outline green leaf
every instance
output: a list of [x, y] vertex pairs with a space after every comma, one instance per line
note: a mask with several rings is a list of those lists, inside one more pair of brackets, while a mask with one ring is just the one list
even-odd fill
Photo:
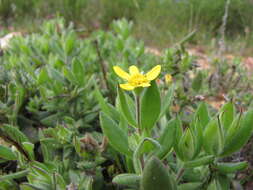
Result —
[[76, 83], [81, 86], [85, 86], [84, 85], [86, 81], [85, 80], [85, 75], [83, 66], [80, 62], [79, 60], [75, 59], [73, 59], [72, 64], [72, 72], [76, 80], [74, 80], [78, 82]]
[[183, 161], [187, 161], [192, 159], [194, 158], [195, 150], [195, 143], [196, 145], [195, 140], [196, 140], [192, 131], [190, 128], [187, 128], [180, 140], [178, 145], [179, 149], [182, 154]]
[[10, 148], [0, 145], [0, 158], [2, 158], [8, 160], [16, 160], [17, 158], [14, 152], [12, 152], [12, 150]]
[[107, 103], [105, 99], [104, 99], [97, 86], [95, 86], [95, 96], [97, 99], [100, 107], [103, 112], [109, 116], [115, 121], [119, 121], [120, 119], [120, 115], [116, 109], [111, 104]]
[[48, 72], [50, 76], [54, 81], [55, 79], [55, 82], [57, 82], [62, 85], [63, 83], [65, 86], [65, 80], [63, 75], [61, 74], [63, 73], [61, 73], [57, 70], [52, 67], [48, 69]]
[[20, 144], [22, 144], [22, 142], [29, 142], [28, 138], [16, 127], [10, 125], [4, 124], [6, 125], [3, 125], [0, 129], [2, 129], [5, 134], [6, 132], [7, 136], [8, 136], [12, 139], [19, 143]]
[[149, 88], [145, 89], [143, 96], [141, 99], [141, 128], [144, 129], [148, 129], [149, 132], [155, 124], [156, 122], [159, 117], [161, 109], [161, 102], [160, 93], [155, 81], [154, 80], [151, 84], [151, 85]]
[[[234, 132], [232, 136], [231, 134], [230, 139], [226, 138], [226, 142], [223, 153], [222, 152], [221, 156], [226, 156], [231, 154], [241, 149], [247, 142], [251, 136], [252, 135], [253, 123], [253, 110], [250, 110], [244, 115], [240, 124], [238, 128], [237, 126]], [[228, 134], [229, 136], [229, 133]]]
[[63, 40], [63, 43], [65, 43], [64, 46], [65, 53], [68, 55], [73, 51], [76, 40], [75, 34], [74, 32], [70, 32], [67, 37]]
[[161, 149], [161, 145], [155, 140], [151, 138], [146, 137], [146, 138], [143, 139], [138, 145], [135, 151], [134, 150], [133, 160], [135, 171], [137, 174], [141, 174], [142, 172], [142, 168], [140, 160], [141, 155], [146, 152], [146, 147], [150, 145], [151, 145], [152, 148], [148, 150], [150, 151], [148, 152], [151, 152], [153, 148], [154, 149], [156, 148]]
[[173, 97], [174, 93], [175, 85], [172, 85], [168, 91], [167, 92], [165, 96], [162, 100], [161, 110], [159, 118], [160, 118], [165, 114], [167, 110], [170, 106], [174, 96]]
[[17, 85], [16, 91], [17, 89], [16, 96], [15, 105], [13, 111], [13, 115], [15, 115], [15, 118], [18, 116], [14, 114], [17, 114], [18, 114], [19, 110], [21, 107], [23, 103], [25, 98], [26, 90], [23, 86], [19, 85]]
[[159, 189], [160, 190], [174, 190], [173, 185], [170, 178], [169, 173], [161, 161], [155, 157], [152, 157], [145, 165], [141, 182], [141, 190], [157, 190], [158, 187]]
[[28, 153], [30, 157], [30, 158], [34, 159], [35, 158], [34, 155], [34, 144], [33, 144], [29, 142], [23, 142], [22, 144], [24, 148]]
[[85, 183], [86, 181], [85, 186], [85, 190], [93, 190], [93, 183], [94, 181], [92, 177], [90, 176], [86, 178]]
[[40, 121], [43, 125], [50, 126], [52, 126], [56, 124], [61, 116], [61, 113], [54, 113], [56, 114], [52, 114], [47, 117], [42, 118]]
[[198, 92], [201, 88], [203, 80], [203, 75], [201, 71], [199, 71], [195, 77], [192, 83], [192, 87], [194, 91]]
[[200, 188], [202, 184], [203, 183], [196, 182], [192, 182], [194, 183], [187, 183], [181, 184], [178, 186], [178, 190], [196, 190]]
[[248, 166], [247, 162], [240, 162], [236, 163], [218, 163], [218, 164], [214, 166], [219, 172], [223, 174], [234, 173], [238, 171], [240, 171], [246, 169]]
[[176, 153], [177, 156], [182, 160], [184, 160], [183, 153], [182, 153], [180, 148], [179, 147], [179, 143], [183, 135], [183, 131], [182, 124], [181, 120], [178, 118], [176, 118], [176, 125], [175, 138], [174, 149]]
[[122, 115], [120, 116], [119, 127], [126, 133], [128, 133], [128, 124], [124, 117]]
[[54, 173], [55, 177], [55, 183], [56, 183], [58, 188], [61, 189], [65, 189], [66, 188], [66, 184], [63, 178], [60, 174], [56, 173]]
[[44, 165], [43, 167], [43, 164], [38, 165], [37, 161], [35, 164], [34, 162], [32, 166], [31, 167], [31, 171], [35, 174], [39, 176], [43, 176], [45, 179], [50, 180], [51, 174], [47, 169], [47, 167], [46, 169]]
[[205, 128], [209, 122], [210, 120], [210, 119], [207, 106], [206, 103], [203, 102], [200, 104], [199, 105], [196, 112], [195, 111], [194, 120], [196, 121], [200, 121], [201, 124], [203, 128]]
[[37, 84], [39, 85], [43, 84], [47, 82], [49, 82], [49, 80], [50, 80], [48, 76], [47, 71], [44, 67], [43, 69], [41, 69], [40, 73], [37, 80]]
[[203, 142], [204, 148], [207, 153], [212, 155], [216, 155], [220, 154], [223, 149], [224, 145], [224, 141], [222, 135], [223, 135], [220, 130], [218, 124], [218, 122], [214, 119], [211, 121], [210, 121], [204, 132], [204, 137]]
[[196, 140], [195, 141], [195, 149], [194, 158], [199, 154], [202, 148], [203, 144], [203, 137], [204, 129], [202, 125], [199, 120], [196, 120], [196, 122], [194, 126], [194, 132]]
[[112, 181], [114, 183], [121, 185], [127, 186], [134, 187], [138, 188], [139, 184], [140, 184], [141, 176], [136, 174], [126, 173], [125, 174], [121, 174], [114, 177]]
[[234, 119], [235, 112], [234, 105], [230, 102], [226, 103], [221, 109], [221, 121], [223, 126], [225, 130], [225, 132], [228, 130]]
[[20, 171], [15, 173], [7, 174], [9, 175], [4, 175], [0, 176], [0, 181], [3, 181], [8, 180], [21, 178], [26, 176], [29, 172], [28, 168], [27, 170]]
[[43, 188], [38, 186], [27, 183], [22, 183], [20, 186], [22, 190], [45, 190]]
[[238, 114], [234, 119], [228, 130], [226, 131], [225, 144], [225, 149], [228, 143], [229, 144], [233, 138], [234, 137], [241, 126], [242, 117], [242, 113], [240, 114]]
[[214, 178], [214, 180], [211, 181], [213, 182], [209, 183], [207, 190], [220, 190], [220, 187], [218, 181], [217, 182]]
[[119, 89], [118, 87], [118, 93], [120, 109], [123, 115], [128, 122], [131, 126], [135, 126], [136, 127], [137, 125], [134, 114], [133, 113], [131, 109], [130, 108], [130, 100], [128, 100], [127, 96], [120, 87]]
[[164, 159], [169, 152], [170, 152], [172, 147], [174, 143], [176, 129], [177, 125], [177, 121], [175, 119], [170, 121], [169, 121], [167, 125], [164, 129], [159, 139], [159, 140], [160, 145], [161, 143], [162, 149], [157, 151], [157, 154], [158, 158], [163, 159]]
[[221, 188], [219, 189], [223, 190], [227, 190], [230, 189], [230, 181], [231, 181], [229, 177], [227, 175], [219, 174], [216, 176], [216, 179], [219, 184]]
[[111, 146], [116, 150], [123, 154], [130, 156], [132, 155], [132, 151], [129, 149], [128, 142], [127, 134], [125, 134], [123, 130], [118, 126], [117, 125], [112, 119], [108, 117], [105, 113], [101, 112], [100, 115], [100, 121], [103, 132], [108, 139]]
[[80, 157], [81, 154], [81, 143], [79, 139], [75, 136], [73, 138], [73, 144], [77, 153], [78, 153]]
[[184, 163], [184, 167], [187, 168], [192, 168], [201, 166], [210, 164], [211, 163], [214, 161], [215, 157], [211, 155], [207, 156], [205, 156], [201, 158], [200, 158], [190, 161]]
[[66, 67], [63, 67], [62, 71], [64, 75], [71, 83], [76, 84], [75, 76], [73, 74], [71, 70]]

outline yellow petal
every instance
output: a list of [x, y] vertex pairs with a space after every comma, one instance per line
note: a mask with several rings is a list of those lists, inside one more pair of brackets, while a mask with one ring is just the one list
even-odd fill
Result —
[[139, 74], [139, 69], [135, 66], [133, 65], [129, 67], [129, 69], [130, 75], [134, 75]]
[[124, 84], [120, 84], [120, 88], [124, 89], [125, 90], [132, 90], [136, 87], [133, 86], [128, 83]]
[[161, 65], [158, 65], [154, 67], [146, 74], [146, 78], [151, 81], [152, 79], [153, 81], [156, 77], [157, 79], [157, 76], [160, 74], [161, 70]]
[[149, 84], [151, 83], [143, 83], [139, 86], [146, 87], [152, 86]]
[[124, 71], [118, 66], [114, 66], [113, 69], [116, 74], [120, 77], [126, 80], [128, 80], [130, 77], [130, 75]]

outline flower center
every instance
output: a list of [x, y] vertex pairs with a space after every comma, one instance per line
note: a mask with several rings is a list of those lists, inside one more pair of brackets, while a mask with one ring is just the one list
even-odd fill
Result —
[[135, 74], [134, 76], [133, 74], [129, 80], [129, 83], [134, 86], [137, 86], [142, 84], [145, 83], [149, 82], [145, 76], [141, 74]]

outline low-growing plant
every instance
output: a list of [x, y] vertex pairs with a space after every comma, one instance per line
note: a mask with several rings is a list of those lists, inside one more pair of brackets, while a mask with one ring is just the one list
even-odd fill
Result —
[[163, 189], [230, 189], [233, 180], [236, 172], [244, 169], [248, 166], [246, 162], [224, 162], [223, 159], [228, 156], [241, 149], [244, 144], [248, 141], [252, 133], [253, 111], [241, 112], [237, 113], [232, 103], [228, 102], [221, 108], [217, 114], [211, 116], [205, 103], [199, 104], [198, 108], [191, 118], [191, 122], [187, 123], [182, 123], [181, 118], [177, 116], [170, 119], [166, 116], [173, 94], [173, 88], [169, 89], [162, 99], [159, 88], [154, 80], [159, 75], [161, 67], [158, 65], [144, 75], [136, 66], [129, 67], [129, 74], [116, 65], [114, 68], [115, 73], [128, 82], [119, 86], [116, 107], [104, 102], [100, 118], [101, 127], [111, 146], [122, 155], [122, 164], [124, 164], [126, 173], [120, 173], [113, 178], [113, 182], [122, 187], [137, 189], [153, 190], [158, 188]]
[[120, 62], [127, 67], [130, 62], [138, 63], [144, 61], [148, 63], [152, 61], [154, 57], [145, 53], [143, 44], [135, 40], [130, 34], [132, 25], [125, 20], [114, 22], [112, 26], [114, 32], [97, 31], [88, 38], [79, 40], [78, 34], [71, 25], [66, 27], [64, 19], [56, 19], [44, 23], [40, 32], [23, 36], [15, 37], [1, 56], [0, 75], [0, 124], [1, 134], [0, 138], [1, 150], [1, 175], [0, 189], [62, 189], [67, 188], [92, 189], [109, 189], [113, 186], [110, 181], [111, 173], [120, 168], [120, 162], [114, 163], [111, 158], [117, 153], [113, 150], [105, 151], [108, 141], [103, 138], [99, 124], [98, 115], [100, 108], [98, 94], [95, 88], [95, 82], [104, 95], [108, 95], [109, 101], [114, 102], [116, 91], [115, 76], [109, 72], [113, 62]]
[[[208, 92], [204, 82], [209, 75], [196, 69], [195, 60], [184, 48], [184, 44], [192, 35], [184, 39], [173, 48], [167, 49], [160, 57], [148, 53], [143, 43], [132, 37], [133, 23], [124, 19], [112, 23], [110, 32], [99, 30], [84, 39], [79, 37], [72, 25], [66, 26], [64, 20], [56, 19], [44, 23], [40, 32], [14, 38], [1, 56], [0, 71], [0, 162], [1, 168], [0, 189], [21, 189], [25, 190], [38, 189], [85, 189], [90, 190], [129, 189], [157, 189], [158, 186], [167, 189], [208, 189], [220, 186], [224, 189], [229, 189], [237, 171], [247, 168], [246, 162], [229, 162], [225, 159], [241, 148], [251, 136], [252, 128], [252, 111], [244, 112], [229, 102], [216, 112], [205, 103], [192, 102], [191, 98], [202, 92]], [[184, 112], [185, 105], [190, 106], [193, 113]], [[177, 112], [173, 111], [175, 104], [183, 108]], [[126, 82], [118, 84], [118, 75]], [[212, 93], [216, 93], [216, 86], [212, 83]], [[148, 72], [140, 72], [138, 67]], [[225, 68], [221, 73], [227, 73]], [[129, 73], [124, 71], [129, 68]]]

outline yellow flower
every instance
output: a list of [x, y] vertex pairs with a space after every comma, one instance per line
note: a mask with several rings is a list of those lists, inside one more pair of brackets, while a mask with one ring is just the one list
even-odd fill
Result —
[[124, 84], [120, 84], [120, 87], [125, 90], [133, 90], [137, 87], [149, 87], [150, 85], [150, 81], [154, 80], [160, 74], [161, 70], [161, 66], [159, 65], [157, 65], [148, 72], [146, 74], [142, 74], [136, 66], [130, 66], [129, 69], [129, 73], [128, 73], [124, 71], [118, 66], [114, 66], [113, 69], [118, 76], [127, 81], [128, 82]]
[[170, 83], [172, 80], [172, 76], [170, 74], [166, 74], [165, 77], [165, 81], [166, 83]]

